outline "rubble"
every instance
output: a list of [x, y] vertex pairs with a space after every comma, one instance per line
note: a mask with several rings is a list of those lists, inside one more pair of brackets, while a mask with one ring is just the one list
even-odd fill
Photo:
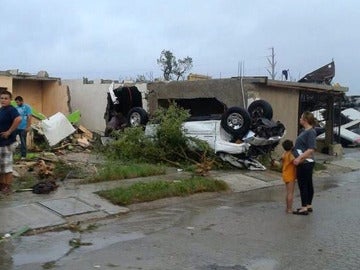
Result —
[[[76, 164], [69, 163], [62, 157], [70, 152], [87, 152], [91, 151], [95, 137], [93, 133], [84, 126], [72, 124], [63, 114], [56, 114], [58, 115], [49, 122], [49, 118], [37, 122], [32, 125], [32, 130], [30, 138], [28, 158], [25, 160], [17, 160], [15, 154], [14, 171], [14, 175], [15, 179], [19, 179], [17, 192], [32, 191], [35, 193], [49, 193], [57, 188], [56, 181], [60, 180], [63, 181], [66, 173], [65, 170], [71, 170]], [[65, 167], [60, 172], [54, 170], [58, 167], [59, 163], [63, 162]], [[77, 123], [79, 119], [72, 117], [72, 121]], [[80, 115], [78, 112], [76, 115]]]

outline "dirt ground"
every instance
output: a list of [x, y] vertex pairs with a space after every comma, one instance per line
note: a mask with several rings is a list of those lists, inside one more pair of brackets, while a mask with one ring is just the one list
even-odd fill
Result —
[[78, 179], [82, 179], [94, 174], [96, 171], [95, 165], [104, 162], [104, 158], [89, 151], [75, 152], [68, 151], [70, 152], [63, 152], [59, 155], [51, 152], [42, 152], [37, 158], [25, 160], [15, 160], [13, 165], [14, 173], [13, 171], [14, 180], [13, 184], [15, 189], [29, 188], [38, 182], [50, 180], [64, 180], [64, 178]]

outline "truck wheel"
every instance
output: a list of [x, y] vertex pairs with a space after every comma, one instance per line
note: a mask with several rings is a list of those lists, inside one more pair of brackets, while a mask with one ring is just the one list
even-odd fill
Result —
[[272, 107], [267, 101], [263, 100], [255, 100], [249, 105], [248, 110], [249, 113], [252, 119], [255, 120], [259, 118], [265, 118], [271, 120], [273, 116], [273, 111]]
[[143, 108], [139, 107], [135, 107], [131, 109], [130, 110], [127, 117], [128, 126], [132, 127], [143, 126], [148, 122], [148, 115], [146, 111]]
[[249, 114], [245, 109], [238, 107], [231, 107], [222, 115], [221, 122], [221, 127], [227, 132], [231, 135], [235, 137], [240, 139], [245, 135], [246, 135], [250, 128], [251, 123], [251, 119]]

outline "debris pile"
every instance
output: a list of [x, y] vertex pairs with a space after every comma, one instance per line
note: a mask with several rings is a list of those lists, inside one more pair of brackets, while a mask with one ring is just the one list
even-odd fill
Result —
[[80, 145], [83, 149], [90, 147], [93, 140], [93, 133], [84, 127], [84, 126], [76, 124], [80, 121], [80, 113], [78, 112], [72, 114], [67, 117], [59, 112], [54, 115], [48, 118], [42, 120], [32, 125], [33, 132], [33, 136], [31, 146], [36, 150], [41, 150], [41, 145], [47, 144], [49, 146], [54, 150], [58, 150], [68, 148], [68, 150], [72, 150], [74, 146]]
[[94, 138], [94, 134], [83, 126], [76, 124], [79, 120], [79, 116], [75, 119], [70, 120], [60, 113], [48, 118], [32, 124], [32, 130], [28, 139], [28, 159], [24, 160], [19, 160], [14, 163], [14, 175], [18, 180], [19, 185], [17, 191], [21, 192], [26, 191], [31, 191], [38, 194], [47, 194], [57, 189], [57, 181], [64, 181], [76, 165], [75, 163], [66, 161], [66, 156], [70, 153], [89, 153], [93, 148]]

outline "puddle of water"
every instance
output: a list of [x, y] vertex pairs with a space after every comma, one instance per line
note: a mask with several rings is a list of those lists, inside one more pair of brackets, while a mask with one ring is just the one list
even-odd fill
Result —
[[[63, 231], [59, 232], [50, 232], [32, 236], [22, 237], [13, 242], [12, 245], [16, 248], [11, 248], [14, 250], [5, 249], [10, 255], [10, 259], [12, 256], [12, 264], [16, 266], [32, 263], [43, 263], [51, 261], [55, 261], [65, 256], [70, 256], [72, 252], [76, 252], [78, 254], [84, 252], [84, 253], [95, 250], [100, 249], [115, 243], [137, 239], [141, 238], [145, 236], [142, 232], [136, 232], [124, 234], [119, 233], [115, 235], [113, 233], [99, 232], [92, 232], [80, 234], [78, 233], [73, 233], [69, 231]], [[74, 249], [69, 253], [72, 248], [69, 243], [69, 241], [75, 238], [81, 238], [81, 243], [90, 243], [90, 245], [80, 245], [78, 248]]]
[[62, 232], [50, 233], [46, 233], [38, 235], [23, 237], [19, 238], [14, 244], [16, 247], [12, 256], [14, 265], [19, 265], [31, 263], [45, 262], [50, 261], [56, 260], [61, 257], [68, 252], [70, 248], [68, 240], [78, 235], [67, 231]]
[[120, 233], [108, 232], [101, 231], [97, 232], [93, 232], [85, 234], [82, 235], [82, 241], [90, 243], [92, 243], [92, 245], [84, 247], [87, 251], [100, 249], [113, 244], [115, 243], [133, 240], [139, 239], [145, 237], [145, 234], [142, 232]]
[[3, 269], [11, 269], [11, 267], [13, 263], [12, 255], [14, 248], [13, 243], [10, 241], [4, 241], [0, 243], [0, 268]]

